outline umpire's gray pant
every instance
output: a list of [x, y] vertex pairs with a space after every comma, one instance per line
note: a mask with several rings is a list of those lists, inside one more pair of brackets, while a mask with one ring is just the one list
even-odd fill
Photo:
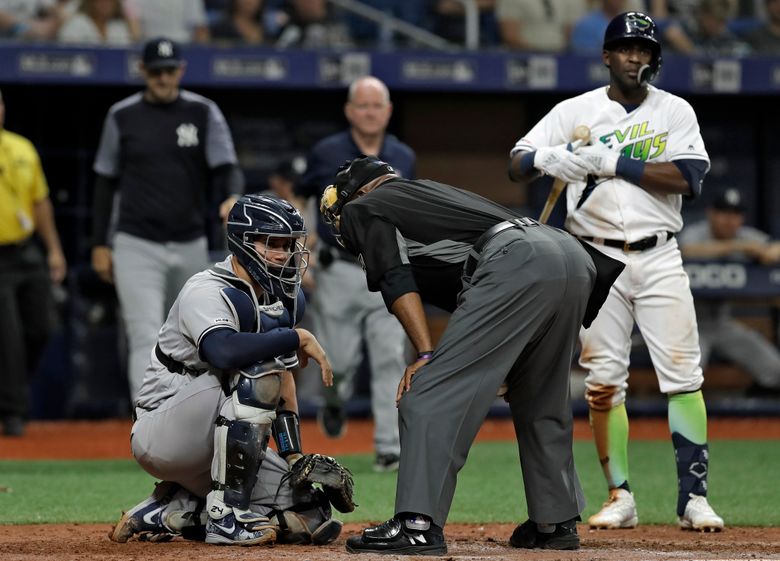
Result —
[[431, 361], [417, 372], [410, 391], [400, 401], [401, 460], [396, 493], [396, 513], [411, 512], [429, 515], [439, 527], [445, 524], [455, 490], [457, 474], [465, 462], [468, 451], [505, 378], [509, 386], [508, 397], [517, 437], [529, 517], [539, 523], [556, 523], [572, 519], [583, 510], [585, 503], [572, 456], [572, 418], [569, 389], [570, 367], [586, 305], [595, 277], [595, 265], [577, 241], [562, 231], [543, 225], [503, 231], [487, 244], [470, 279], [464, 276], [464, 287], [455, 310]]

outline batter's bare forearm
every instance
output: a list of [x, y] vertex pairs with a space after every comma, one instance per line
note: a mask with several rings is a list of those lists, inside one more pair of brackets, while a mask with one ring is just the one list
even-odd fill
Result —
[[645, 163], [644, 170], [641, 179], [640, 186], [647, 191], [665, 194], [672, 194], [689, 195], [692, 191], [691, 187], [677, 166], [673, 163], [669, 162], [663, 163]]

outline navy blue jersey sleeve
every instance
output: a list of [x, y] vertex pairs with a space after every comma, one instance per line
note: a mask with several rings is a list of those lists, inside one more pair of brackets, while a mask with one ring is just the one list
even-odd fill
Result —
[[254, 363], [259, 362], [296, 351], [300, 343], [298, 334], [294, 329], [284, 328], [278, 328], [262, 333], [249, 333], [237, 332], [229, 328], [211, 330], [202, 339], [200, 345], [200, 354], [203, 360], [213, 367], [222, 370], [229, 370], [245, 367]]
[[690, 199], [695, 199], [700, 196], [704, 177], [707, 171], [708, 164], [705, 160], [691, 159], [681, 159], [673, 161], [684, 177], [689, 185], [690, 192], [686, 197]]

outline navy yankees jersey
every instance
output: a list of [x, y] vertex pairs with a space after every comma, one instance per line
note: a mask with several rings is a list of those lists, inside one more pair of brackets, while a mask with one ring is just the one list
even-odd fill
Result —
[[[236, 164], [237, 160], [232, 139], [224, 117], [213, 101], [182, 89], [178, 98], [170, 103], [150, 103], [144, 100], [143, 93], [137, 93], [113, 105], [107, 114], [93, 170], [103, 176], [117, 179], [120, 197], [117, 230], [152, 241], [188, 241], [205, 235], [205, 224], [211, 169], [226, 164]], [[105, 237], [104, 233], [96, 232], [98, 238]]]
[[429, 180], [409, 180], [398, 178], [385, 182], [373, 191], [346, 204], [341, 214], [341, 234], [348, 249], [360, 257], [366, 272], [369, 290], [381, 291], [388, 309], [398, 297], [409, 292], [419, 292], [424, 301], [449, 311], [454, 310], [457, 304], [457, 296], [462, 287], [461, 276], [464, 263], [473, 245], [481, 234], [497, 223], [521, 216], [474, 193]]

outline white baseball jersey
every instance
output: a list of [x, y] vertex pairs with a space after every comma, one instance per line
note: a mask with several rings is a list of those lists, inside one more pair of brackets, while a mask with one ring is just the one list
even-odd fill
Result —
[[[647, 98], [631, 112], [607, 96], [608, 87], [601, 87], [559, 103], [522, 138], [515, 145], [510, 154], [571, 142], [577, 125], [586, 125], [591, 129], [591, 142], [600, 142], [626, 156], [650, 163], [659, 163], [685, 159], [694, 159], [709, 162], [695, 114], [690, 104], [681, 98], [649, 85]], [[567, 188], [567, 230], [576, 235], [584, 235], [632, 242], [667, 231], [679, 232], [683, 224], [681, 213], [682, 195], [652, 193], [619, 177], [609, 178], [597, 178], [589, 190], [587, 182], [570, 183]]]

